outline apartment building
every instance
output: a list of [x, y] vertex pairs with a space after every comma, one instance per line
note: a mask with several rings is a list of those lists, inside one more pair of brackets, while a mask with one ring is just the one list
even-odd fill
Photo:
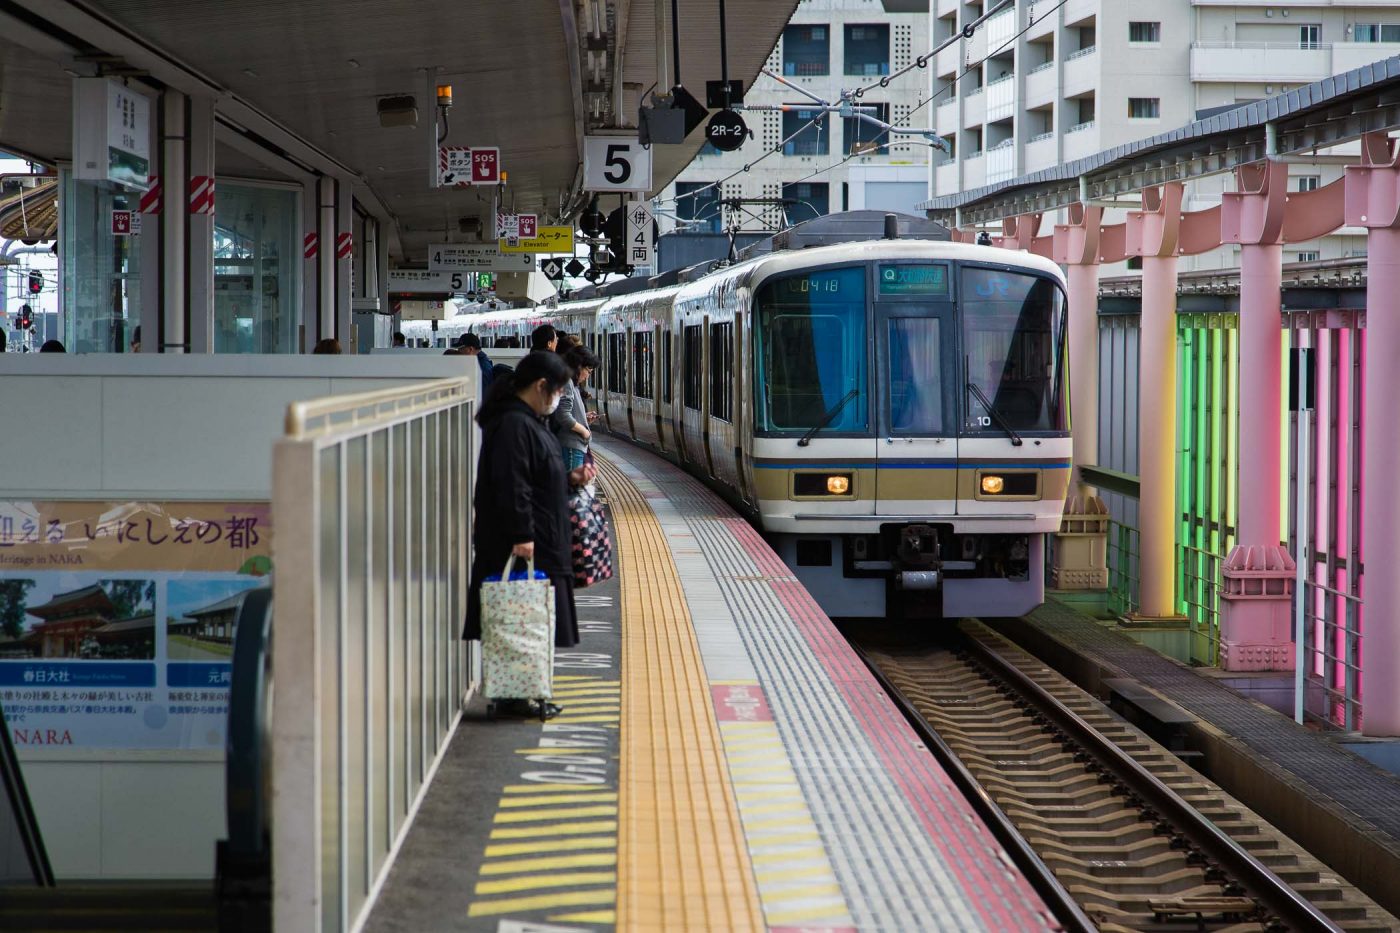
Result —
[[[708, 145], [662, 194], [657, 218], [663, 232], [721, 233], [734, 224], [746, 232], [777, 228], [781, 222], [795, 223], [840, 210], [879, 209], [918, 213], [917, 206], [927, 198], [931, 145], [924, 137], [885, 136], [865, 121], [832, 113], [813, 123], [820, 112], [799, 106], [810, 101], [800, 91], [761, 75], [747, 94], [745, 106], [799, 105], [788, 110], [748, 110], [742, 115], [753, 135], [740, 149], [726, 154]], [[899, 71], [929, 51], [929, 13], [925, 12], [890, 13], [882, 0], [802, 0], [766, 65], [766, 70], [826, 101], [839, 104], [842, 90], [872, 86], [859, 103], [876, 108], [875, 117], [906, 126], [932, 127], [930, 107], [910, 115], [927, 96], [927, 72], [916, 69], [880, 88], [878, 81]], [[750, 199], [741, 209], [725, 208], [725, 200]], [[717, 188], [714, 183], [734, 175]]]
[[[1268, 97], [1400, 52], [1400, 3], [1185, 0], [1069, 0], [1046, 16], [1055, 0], [1015, 0], [1013, 7], [989, 19], [973, 38], [959, 41], [937, 55], [930, 76], [937, 103], [935, 125], [949, 152], [937, 154], [930, 168], [930, 192], [938, 196], [981, 187], [1170, 130], [1218, 110]], [[931, 0], [931, 43], [939, 44], [995, 5], [997, 0]], [[1318, 241], [1285, 247], [1285, 261], [1313, 261], [1365, 254], [1365, 237], [1346, 229]], [[1314, 162], [1290, 165], [1290, 186], [1303, 191], [1336, 180], [1354, 147], [1320, 153]], [[1217, 204], [1230, 179], [1221, 176], [1189, 185], [1186, 208], [1199, 209]], [[1233, 265], [1231, 248], [1192, 258], [1187, 268], [1212, 268]], [[1033, 14], [1042, 17], [1020, 36]]]

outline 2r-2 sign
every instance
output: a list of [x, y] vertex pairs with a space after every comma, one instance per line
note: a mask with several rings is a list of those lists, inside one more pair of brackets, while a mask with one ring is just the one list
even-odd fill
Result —
[[652, 155], [650, 150], [643, 149], [636, 137], [614, 136], [584, 137], [585, 167], [585, 188], [590, 191], [649, 192], [652, 186]]

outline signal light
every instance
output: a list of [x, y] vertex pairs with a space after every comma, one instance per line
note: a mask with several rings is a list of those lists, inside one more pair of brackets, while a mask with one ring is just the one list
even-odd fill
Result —
[[33, 324], [32, 319], [32, 309], [30, 305], [26, 304], [21, 306], [16, 322], [17, 329], [26, 330], [32, 329]]
[[42, 273], [35, 271], [28, 272], [28, 290], [30, 294], [38, 294], [42, 291], [44, 280]]

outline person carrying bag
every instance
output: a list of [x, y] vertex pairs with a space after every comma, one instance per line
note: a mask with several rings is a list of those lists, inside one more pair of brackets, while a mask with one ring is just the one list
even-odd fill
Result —
[[572, 550], [574, 585], [578, 588], [583, 588], [611, 579], [614, 573], [610, 531], [606, 512], [590, 485], [574, 490], [570, 499], [572, 534]]
[[[478, 415], [482, 438], [474, 500], [474, 557], [463, 639], [482, 639], [486, 630], [484, 590], [499, 581], [488, 579], [515, 557], [524, 559], [545, 576], [553, 595], [553, 647], [571, 647], [579, 643], [579, 628], [573, 593], [572, 540], [568, 489], [588, 484], [594, 472], [586, 467], [566, 472], [558, 442], [542, 420], [554, 411], [573, 374], [557, 354], [530, 353], [509, 376], [495, 379]], [[551, 718], [561, 709], [536, 695], [516, 696], [495, 694], [493, 711], [507, 715]], [[514, 585], [519, 582], [504, 574], [499, 583]]]

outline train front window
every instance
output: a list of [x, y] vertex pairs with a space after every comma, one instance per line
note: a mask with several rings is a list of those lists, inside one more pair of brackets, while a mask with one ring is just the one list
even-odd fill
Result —
[[803, 433], [821, 424], [829, 414], [825, 433], [867, 432], [869, 423], [867, 360], [868, 356], [866, 272], [863, 267], [819, 271], [771, 280], [758, 291], [755, 359], [759, 360], [757, 429], [761, 431]]
[[932, 436], [944, 434], [943, 404], [944, 398], [941, 359], [940, 319], [934, 318], [906, 318], [890, 318], [888, 325], [890, 370], [889, 381], [890, 429], [899, 435]]
[[968, 385], [964, 393], [965, 431], [969, 433], [1003, 433], [1007, 427], [1014, 431], [1066, 431], [1068, 411], [1064, 394], [1064, 368], [1065, 314], [1063, 293], [1051, 279], [991, 269], [967, 267], [963, 269], [959, 301], [961, 310]]

